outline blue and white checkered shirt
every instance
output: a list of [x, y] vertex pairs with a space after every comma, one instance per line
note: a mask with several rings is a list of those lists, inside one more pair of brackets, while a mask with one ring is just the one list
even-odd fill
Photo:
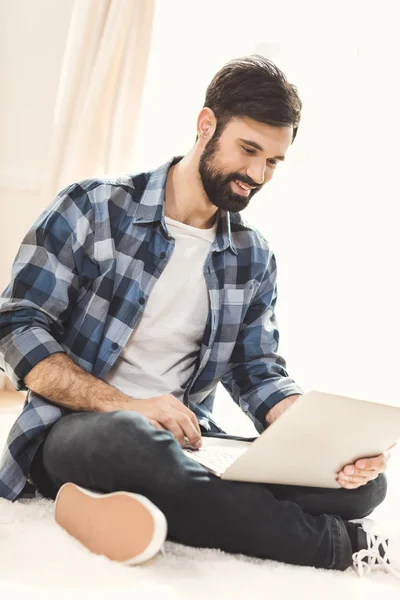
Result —
[[[116, 178], [93, 178], [74, 183], [59, 193], [51, 204], [32, 226], [22, 243], [12, 269], [12, 280], [0, 298], [0, 367], [12, 380], [16, 390], [27, 390], [23, 379], [35, 365], [53, 353], [62, 352], [89, 373], [103, 380], [115, 362], [140, 319], [154, 283], [160, 276], [174, 249], [174, 241], [166, 227], [164, 211], [165, 186], [169, 167], [182, 158], [176, 157], [153, 172], [123, 175]], [[218, 427], [211, 416], [217, 383], [221, 382], [238, 405], [250, 418], [260, 434], [265, 428], [265, 416], [268, 410], [285, 397], [303, 392], [287, 372], [285, 360], [277, 354], [279, 335], [274, 311], [277, 298], [275, 257], [265, 238], [238, 214], [219, 209], [216, 237], [204, 266], [204, 275], [209, 293], [210, 308], [194, 373], [186, 388], [183, 400], [195, 413], [199, 421], [208, 428]], [[29, 390], [24, 407], [11, 430], [0, 460], [0, 496], [11, 500], [35, 495], [35, 487], [29, 479], [30, 466], [35, 452], [51, 426], [71, 410], [51, 403]]]

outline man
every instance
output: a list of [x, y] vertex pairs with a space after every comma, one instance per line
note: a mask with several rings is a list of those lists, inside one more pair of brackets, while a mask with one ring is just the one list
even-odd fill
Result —
[[346, 570], [354, 554], [371, 544], [382, 553], [384, 540], [353, 519], [364, 517], [383, 501], [386, 493], [385, 456], [359, 461], [337, 474], [343, 489], [335, 490], [222, 481], [181, 452], [185, 437], [193, 446], [201, 447], [201, 431], [221, 431], [211, 416], [216, 386], [220, 381], [261, 432], [304, 392], [287, 374], [285, 360], [277, 354], [279, 337], [274, 311], [277, 297], [276, 259], [265, 238], [239, 215], [257, 192], [272, 178], [296, 136], [302, 105], [295, 88], [272, 62], [256, 55], [228, 62], [215, 76], [207, 90], [204, 106], [198, 115], [196, 144], [185, 157], [176, 157], [152, 173], [83, 180], [64, 189], [26, 235], [14, 265], [11, 282], [0, 303], [0, 349], [2, 365], [17, 389], [29, 389], [25, 408], [10, 433], [0, 472], [0, 495], [12, 501], [37, 489], [45, 496], [56, 499], [56, 520], [90, 549], [130, 565], [145, 561], [160, 550], [168, 529], [171, 540], [199, 547], [209, 547], [302, 565]]

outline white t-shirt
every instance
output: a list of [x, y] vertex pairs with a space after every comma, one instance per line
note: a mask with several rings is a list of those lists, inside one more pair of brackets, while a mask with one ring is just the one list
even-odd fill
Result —
[[143, 399], [170, 393], [182, 401], [185, 388], [194, 370], [202, 339], [209, 310], [208, 292], [203, 271], [205, 261], [216, 236], [217, 222], [209, 229], [196, 228], [165, 216], [165, 221], [170, 234], [175, 240], [174, 250], [163, 272], [155, 284], [147, 301], [143, 315], [117, 360], [106, 377], [106, 381], [131, 397]]

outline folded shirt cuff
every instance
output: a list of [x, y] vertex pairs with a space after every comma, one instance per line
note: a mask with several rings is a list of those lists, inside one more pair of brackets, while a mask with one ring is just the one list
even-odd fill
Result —
[[270, 394], [257, 408], [254, 414], [255, 420], [254, 424], [258, 432], [261, 433], [267, 428], [266, 417], [267, 412], [285, 398], [294, 395], [303, 395], [304, 391], [299, 386], [293, 382], [293, 383], [284, 385], [279, 389]]
[[39, 327], [32, 327], [20, 333], [14, 331], [12, 335], [12, 342], [4, 357], [4, 369], [7, 375], [11, 380], [14, 386], [17, 391], [27, 390], [24, 380], [25, 376], [30, 372], [35, 365], [52, 354], [57, 353], [65, 353], [63, 346], [56, 341], [53, 336], [44, 329]]

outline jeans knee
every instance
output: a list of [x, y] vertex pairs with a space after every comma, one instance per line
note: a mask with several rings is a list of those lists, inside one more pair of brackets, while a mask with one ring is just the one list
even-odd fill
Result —
[[386, 497], [387, 491], [387, 479], [385, 474], [381, 473], [377, 478], [371, 481], [366, 485], [358, 488], [358, 497], [354, 504], [354, 509], [355, 515], [348, 518], [363, 518], [368, 516], [383, 502]]
[[372, 510], [382, 503], [385, 499], [387, 494], [387, 478], [385, 473], [381, 473], [376, 479], [371, 482], [375, 484], [373, 493], [372, 502], [374, 505]]
[[[131, 481], [135, 488], [131, 490], [146, 494], [150, 488], [160, 488], [171, 487], [180, 480], [182, 453], [182, 449], [172, 433], [166, 430], [155, 429], [148, 419], [139, 414], [132, 411], [119, 411], [114, 413], [109, 413], [109, 423], [102, 435], [104, 439], [99, 438], [96, 444], [104, 445], [108, 456], [106, 460], [109, 468], [113, 468], [114, 473], [112, 477], [113, 485], [124, 485]], [[100, 454], [104, 456], [104, 449]]]
[[176, 453], [175, 444], [180, 451], [179, 445], [170, 432], [163, 430], [156, 430], [147, 418], [132, 411], [117, 411], [108, 413], [78, 413], [66, 416], [52, 428], [45, 443], [43, 457], [43, 464], [47, 472], [59, 486], [66, 481], [72, 481], [80, 485], [103, 491], [113, 491], [129, 484], [146, 487], [150, 479], [165, 480], [162, 471], [171, 470], [171, 453]]
[[109, 446], [113, 446], [116, 442], [117, 447], [120, 443], [132, 445], [133, 444], [147, 445], [152, 436], [154, 429], [149, 420], [140, 414], [132, 411], [124, 410], [113, 412], [105, 414], [104, 426], [98, 430], [98, 438], [102, 444], [102, 438], [105, 438]]
[[147, 418], [138, 413], [131, 411], [124, 410], [113, 413], [109, 413], [109, 421], [103, 434], [112, 446], [116, 445], [119, 450], [119, 445], [123, 445], [124, 449], [141, 454], [150, 449], [152, 453], [157, 452], [161, 454], [165, 453], [167, 446], [179, 445], [172, 433], [166, 430], [160, 430], [155, 428]]

